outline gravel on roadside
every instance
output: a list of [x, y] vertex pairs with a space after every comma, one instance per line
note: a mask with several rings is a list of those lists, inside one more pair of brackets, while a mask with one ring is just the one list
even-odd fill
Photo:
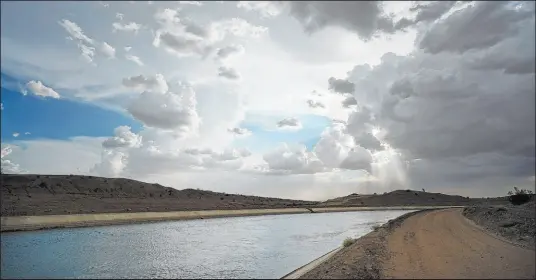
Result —
[[512, 205], [494, 206], [476, 206], [466, 207], [463, 212], [463, 215], [491, 233], [496, 235], [511, 242], [533, 250], [535, 246], [536, 230], [536, 216], [535, 201], [533, 200], [525, 204], [517, 206]]

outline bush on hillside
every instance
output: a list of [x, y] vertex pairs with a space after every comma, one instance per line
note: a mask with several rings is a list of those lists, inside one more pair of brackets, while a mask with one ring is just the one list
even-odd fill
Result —
[[354, 243], [355, 243], [355, 239], [349, 237], [347, 238], [343, 241], [343, 247], [348, 247]]
[[512, 204], [516, 205], [520, 205], [526, 203], [530, 201], [533, 193], [531, 190], [519, 189], [516, 187], [514, 187], [514, 191], [509, 191], [508, 194], [508, 199]]

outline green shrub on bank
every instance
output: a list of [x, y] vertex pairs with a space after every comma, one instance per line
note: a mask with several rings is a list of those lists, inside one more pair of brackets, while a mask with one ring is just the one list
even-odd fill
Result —
[[512, 204], [516, 205], [520, 205], [529, 202], [533, 194], [532, 190], [519, 189], [516, 187], [514, 187], [514, 192], [510, 191], [508, 193], [508, 199]]
[[343, 241], [343, 247], [347, 247], [353, 244], [354, 242], [355, 244], [355, 239], [349, 237], [347, 238]]

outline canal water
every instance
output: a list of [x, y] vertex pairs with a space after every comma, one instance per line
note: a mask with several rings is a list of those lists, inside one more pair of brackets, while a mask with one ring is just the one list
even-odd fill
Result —
[[1, 233], [1, 278], [278, 278], [341, 245], [345, 238], [362, 236], [371, 231], [374, 225], [380, 225], [409, 211], [369, 211], [224, 218], [82, 228], [6, 233]]

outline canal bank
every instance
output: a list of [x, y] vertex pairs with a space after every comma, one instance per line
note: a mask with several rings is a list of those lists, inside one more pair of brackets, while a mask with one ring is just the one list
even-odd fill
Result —
[[337, 247], [337, 248], [308, 263], [289, 273], [282, 277], [281, 279], [297, 279], [304, 275], [306, 273], [319, 265], [330, 258], [338, 252], [344, 248], [345, 247]]
[[401, 207], [342, 207], [320, 208], [292, 208], [270, 209], [223, 210], [189, 211], [161, 212], [116, 213], [90, 214], [58, 215], [34, 216], [15, 216], [1, 217], [0, 221], [1, 228], [1, 232], [22, 231], [47, 229], [56, 228], [66, 228], [111, 225], [165, 221], [218, 218], [266, 215], [295, 214], [307, 214], [337, 212], [362, 211], [408, 210], [436, 209], [449, 208], [452, 206], [403, 206]]

